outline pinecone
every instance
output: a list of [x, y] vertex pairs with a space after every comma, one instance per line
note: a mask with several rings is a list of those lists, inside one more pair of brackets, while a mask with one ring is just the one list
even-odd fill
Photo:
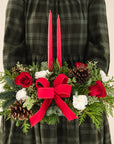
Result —
[[72, 77], [75, 77], [78, 83], [83, 84], [88, 80], [90, 76], [90, 72], [88, 68], [84, 68], [82, 65], [82, 67], [75, 69], [71, 70], [71, 73]]
[[9, 115], [11, 119], [12, 118], [16, 120], [18, 119], [22, 121], [26, 119], [28, 120], [32, 115], [32, 110], [27, 110], [27, 109], [22, 107], [23, 105], [22, 100], [18, 101], [20, 102], [16, 101], [15, 101], [13, 106], [12, 104], [9, 108], [10, 112], [11, 111]]

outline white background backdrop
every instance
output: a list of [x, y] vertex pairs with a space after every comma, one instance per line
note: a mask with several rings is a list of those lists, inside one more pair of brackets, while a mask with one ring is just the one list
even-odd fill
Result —
[[[114, 63], [114, 19], [113, 17], [114, 9], [113, 5], [114, 7], [114, 0], [105, 0], [106, 2], [107, 13], [108, 25], [109, 32], [110, 44], [110, 50], [111, 60], [110, 64], [109, 75], [111, 76], [113, 75], [114, 77], [114, 65], [113, 67]], [[4, 33], [5, 17], [5, 13], [7, 2], [9, 0], [0, 0], [0, 71], [3, 71], [3, 63], [2, 59], [3, 60], [2, 56], [3, 42]], [[112, 144], [114, 144], [114, 118], [109, 117], [109, 123], [111, 132]]]

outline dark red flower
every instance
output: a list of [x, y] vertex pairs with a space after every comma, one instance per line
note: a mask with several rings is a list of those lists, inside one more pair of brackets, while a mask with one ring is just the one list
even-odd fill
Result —
[[76, 61], [75, 65], [78, 69], [79, 68], [83, 66], [85, 67], [83, 68], [87, 68], [88, 65], [83, 63], [77, 62]]
[[28, 72], [21, 72], [15, 79], [15, 81], [16, 85], [20, 85], [24, 88], [28, 87], [32, 85], [32, 78]]
[[96, 85], [93, 85], [88, 88], [90, 92], [89, 95], [89, 96], [93, 96], [91, 97], [95, 96], [99, 98], [102, 97], [102, 98], [106, 97], [107, 94], [104, 86], [101, 81], [97, 80], [95, 84]]

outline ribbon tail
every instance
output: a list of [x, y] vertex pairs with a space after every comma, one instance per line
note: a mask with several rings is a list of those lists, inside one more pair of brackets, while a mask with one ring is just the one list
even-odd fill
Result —
[[54, 99], [57, 105], [60, 109], [66, 118], [70, 121], [78, 118], [76, 115], [68, 106], [60, 97], [56, 95]]
[[41, 107], [38, 112], [31, 117], [30, 116], [30, 120], [31, 128], [43, 119], [44, 115], [45, 115], [46, 111], [50, 105], [53, 99], [45, 99]]

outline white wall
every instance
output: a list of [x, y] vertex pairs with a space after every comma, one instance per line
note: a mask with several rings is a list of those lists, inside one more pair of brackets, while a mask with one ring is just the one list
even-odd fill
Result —
[[[109, 33], [110, 42], [111, 54], [110, 52], [111, 56], [111, 61], [110, 65], [109, 74], [111, 76], [113, 75], [114, 77], [114, 67], [113, 69], [114, 55], [113, 57], [114, 53], [114, 39], [113, 41], [114, 33], [114, 20], [113, 16], [114, 10], [113, 5], [114, 7], [114, 1], [112, 0], [106, 0], [107, 14], [108, 21]], [[3, 41], [4, 31], [5, 16], [5, 12], [6, 6], [8, 0], [0, 0], [0, 71], [3, 71], [2, 56]], [[111, 133], [112, 140], [112, 144], [114, 144], [114, 118], [109, 117], [109, 121]]]
[[2, 54], [3, 42], [4, 30], [4, 26], [5, 24], [4, 25], [5, 21], [5, 13], [6, 5], [8, 0], [0, 0], [0, 71], [3, 71], [2, 56]]
[[[109, 33], [110, 45], [110, 49], [111, 53], [110, 51], [111, 58], [110, 65], [109, 74], [110, 76], [114, 76], [114, 65], [113, 67], [114, 59], [114, 38], [113, 40], [114, 36], [114, 18], [113, 20], [114, 6], [113, 8], [114, 4], [114, 1], [112, 0], [105, 0], [106, 2], [107, 13], [108, 23]], [[109, 121], [111, 133], [112, 140], [112, 144], [114, 144], [114, 118], [110, 117], [109, 116]]]

